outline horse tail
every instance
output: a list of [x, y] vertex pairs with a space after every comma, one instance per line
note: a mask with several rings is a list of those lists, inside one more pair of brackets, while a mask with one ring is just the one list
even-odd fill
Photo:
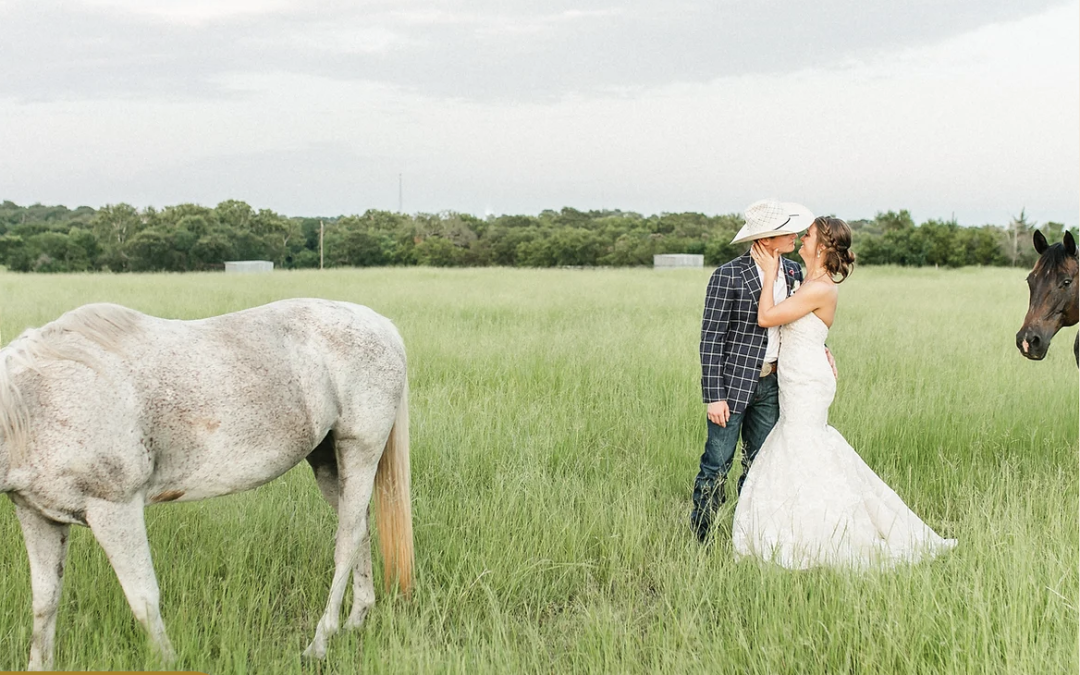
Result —
[[375, 481], [376, 507], [376, 520], [384, 566], [384, 583], [388, 590], [395, 580], [403, 594], [408, 597], [412, 589], [414, 558], [410, 487], [408, 387], [406, 380], [399, 402], [394, 423], [378, 466]]

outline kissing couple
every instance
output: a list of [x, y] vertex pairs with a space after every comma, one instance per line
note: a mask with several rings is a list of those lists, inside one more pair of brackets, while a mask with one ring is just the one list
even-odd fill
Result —
[[[851, 228], [837, 217], [815, 217], [804, 206], [768, 199], [752, 203], [744, 212], [745, 224], [731, 243], [753, 242], [749, 252], [715, 269], [707, 287], [700, 342], [703, 400], [706, 405], [708, 434], [694, 486], [691, 525], [701, 543], [710, 539], [716, 513], [725, 499], [725, 482], [740, 434], [743, 440], [742, 471], [731, 536], [736, 557], [763, 559], [794, 570], [820, 566], [863, 568], [929, 559], [956, 546], [956, 540], [942, 538], [918, 518], [827, 421], [836, 388], [836, 367], [825, 342], [837, 312], [838, 286], [852, 271]], [[807, 269], [780, 256], [794, 251], [797, 237], [801, 242], [799, 253]]]

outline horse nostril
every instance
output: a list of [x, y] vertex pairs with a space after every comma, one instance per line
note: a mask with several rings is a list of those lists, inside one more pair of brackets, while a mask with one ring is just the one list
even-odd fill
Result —
[[1028, 341], [1031, 347], [1038, 347], [1040, 343], [1040, 339], [1037, 335], [1033, 335], [1028, 338]]

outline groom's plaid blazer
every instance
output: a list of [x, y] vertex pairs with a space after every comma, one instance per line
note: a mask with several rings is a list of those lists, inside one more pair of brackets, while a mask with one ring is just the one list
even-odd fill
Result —
[[[705, 403], [727, 400], [732, 414], [742, 413], [750, 401], [757, 386], [766, 348], [767, 330], [757, 325], [758, 300], [761, 290], [761, 283], [756, 265], [748, 253], [717, 268], [710, 279], [707, 289], [703, 316], [700, 347], [702, 395]], [[802, 282], [801, 266], [781, 257], [788, 295], [793, 292], [793, 282]]]

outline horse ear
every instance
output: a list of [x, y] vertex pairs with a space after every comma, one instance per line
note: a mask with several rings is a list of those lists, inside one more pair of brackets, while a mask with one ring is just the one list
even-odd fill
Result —
[[1067, 254], [1072, 257], [1077, 257], [1077, 244], [1070, 231], [1066, 230], [1063, 241], [1064, 248]]
[[1038, 254], [1042, 254], [1048, 247], [1047, 241], [1041, 231], [1035, 229], [1033, 236], [1033, 241], [1034, 247]]

